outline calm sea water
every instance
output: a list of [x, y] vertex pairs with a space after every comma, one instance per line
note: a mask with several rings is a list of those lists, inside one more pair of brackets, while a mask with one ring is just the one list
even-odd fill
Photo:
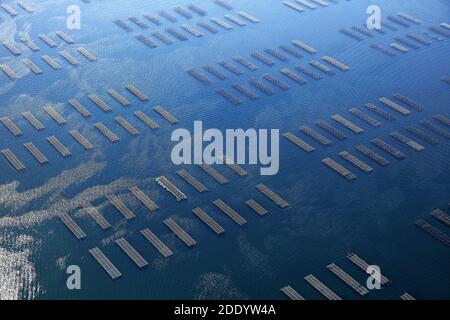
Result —
[[[132, 37], [136, 33], [150, 34], [131, 24], [135, 32], [128, 34], [113, 24], [113, 20], [171, 9], [177, 5], [187, 5], [191, 1], [91, 1], [90, 5], [81, 3], [82, 30], [66, 31], [98, 57], [96, 64], [80, 58], [83, 64], [75, 69], [62, 60], [63, 69], [55, 72], [39, 60], [44, 53], [56, 57], [61, 49], [50, 49], [37, 39], [37, 35], [65, 29], [66, 9], [73, 1], [29, 1], [36, 11], [32, 16], [22, 12], [13, 20], [2, 13], [0, 35], [2, 40], [15, 39], [18, 43], [21, 34], [29, 34], [41, 47], [41, 53], [30, 53], [26, 48], [23, 55], [38, 63], [44, 71], [42, 77], [27, 73], [5, 48], [0, 48], [0, 61], [20, 70], [21, 79], [13, 85], [5, 75], [0, 75], [1, 115], [10, 117], [24, 130], [23, 138], [13, 138], [4, 128], [0, 128], [0, 148], [11, 148], [27, 167], [26, 173], [18, 174], [2, 158], [0, 171], [0, 298], [74, 299], [78, 298], [123, 299], [285, 299], [279, 289], [289, 283], [308, 299], [323, 298], [302, 279], [311, 272], [346, 300], [360, 298], [325, 268], [333, 261], [364, 284], [366, 276], [344, 257], [354, 251], [369, 262], [378, 264], [392, 282], [382, 290], [369, 293], [368, 299], [396, 299], [406, 291], [420, 299], [450, 299], [450, 254], [447, 247], [413, 225], [416, 218], [424, 218], [448, 234], [448, 230], [428, 216], [433, 208], [446, 209], [450, 196], [450, 144], [444, 140], [417, 153], [387, 137], [391, 131], [403, 129], [440, 113], [449, 116], [450, 88], [438, 80], [441, 76], [450, 75], [449, 40], [433, 41], [433, 45], [390, 58], [370, 48], [371, 43], [389, 45], [394, 36], [403, 36], [409, 31], [423, 34], [429, 26], [450, 21], [450, 4], [442, 0], [379, 1], [351, 0], [299, 14], [289, 9], [276, 0], [254, 1], [233, 0], [234, 12], [244, 10], [260, 19], [261, 23], [216, 34], [153, 49], [147, 48]], [[163, 105], [181, 121], [178, 127], [192, 128], [193, 120], [202, 120], [207, 128], [273, 128], [298, 133], [298, 127], [338, 113], [346, 115], [349, 108], [358, 107], [398, 91], [424, 104], [425, 109], [374, 129], [355, 119], [367, 132], [306, 154], [285, 140], [281, 141], [281, 167], [278, 176], [260, 177], [258, 167], [245, 166], [250, 176], [241, 179], [226, 168], [218, 168], [231, 182], [220, 187], [197, 167], [186, 168], [208, 185], [209, 193], [200, 195], [176, 177], [177, 167], [170, 162], [170, 137], [173, 127], [159, 120], [162, 128], [153, 132], [134, 119], [134, 110], [150, 111], [155, 104]], [[187, 75], [185, 70], [240, 55], [248, 57], [250, 52], [289, 43], [293, 39], [300, 39], [318, 49], [317, 56], [330, 55], [350, 65], [352, 70], [300, 86], [293, 84], [290, 90], [251, 102], [243, 96], [243, 105], [232, 106], [213, 91], [221, 86], [228, 88], [235, 82], [245, 83], [250, 79], [278, 69], [307, 63], [309, 55], [270, 67], [259, 64], [259, 70], [204, 86]], [[369, 175], [358, 172], [358, 179], [350, 184], [320, 163], [326, 155], [338, 160], [337, 153], [363, 143], [368, 145], [375, 136], [388, 141], [407, 154], [407, 158], [382, 169], [374, 163], [375, 172]], [[402, 11], [422, 19], [423, 23], [358, 43], [338, 32], [340, 28], [364, 24], [369, 4], [380, 4], [384, 16]], [[132, 82], [152, 98], [145, 104], [130, 96], [133, 105], [124, 109], [106, 95], [107, 88], [121, 89]], [[161, 223], [166, 217], [174, 217], [198, 241], [198, 247], [189, 250]], [[99, 246], [124, 275], [113, 282], [87, 252], [94, 246]], [[147, 269], [139, 270], [115, 244], [114, 239], [125, 236], [149, 262]], [[164, 260], [138, 232], [148, 226], [176, 252], [173, 257]], [[249, 220], [245, 227], [238, 227], [216, 211], [211, 202], [221, 197]], [[114, 227], [103, 232], [80, 209], [81, 200], [88, 200], [99, 207]], [[158, 175], [167, 175], [189, 195], [189, 201], [177, 203], [153, 181]], [[227, 229], [225, 236], [216, 237], [190, 211], [200, 205]], [[138, 185], [158, 203], [161, 209], [151, 215], [126, 190], [131, 185]], [[105, 194], [118, 194], [136, 214], [136, 220], [127, 223], [106, 201]], [[258, 193], [254, 186], [263, 181], [291, 204], [282, 211]], [[77, 241], [56, 216], [64, 212], [70, 214], [88, 235], [84, 241]], [[82, 291], [67, 291], [65, 267], [78, 264], [82, 271]], [[91, 124], [100, 120], [122, 137], [121, 142], [113, 145], [97, 133]], [[21, 145], [33, 141], [49, 158], [51, 163], [41, 168]], [[62, 159], [44, 139], [55, 134], [74, 153], [70, 159]], [[95, 152], [85, 152], [68, 134], [69, 129], [78, 129], [96, 145]], [[65, 127], [58, 126], [41, 111], [46, 104], [53, 104], [69, 120]], [[21, 118], [21, 111], [31, 110], [46, 124], [46, 129], [38, 134]], [[119, 114], [133, 122], [142, 133], [131, 139], [113, 120]], [[113, 107], [113, 113], [106, 114], [88, 102], [86, 95], [96, 92]], [[262, 219], [247, 209], [243, 201], [254, 197], [271, 211]], [[92, 111], [91, 119], [84, 119], [65, 102], [76, 97]], [[223, 16], [227, 11], [209, 1], [200, 1], [199, 5], [211, 15]]]

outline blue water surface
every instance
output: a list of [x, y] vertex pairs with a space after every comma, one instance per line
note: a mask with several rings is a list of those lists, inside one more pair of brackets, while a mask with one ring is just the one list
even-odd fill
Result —
[[[196, 2], [208, 13], [204, 18], [197, 15], [187, 23], [195, 26], [198, 21], [243, 10], [257, 17], [261, 22], [205, 35], [198, 39], [188, 35], [189, 40], [150, 49], [133, 37], [140, 32], [149, 37], [153, 29], [162, 31], [172, 23], [144, 30], [128, 21], [128, 17], [150, 13], [156, 15], [162, 10], [170, 12], [178, 5], [185, 7], [193, 1], [176, 0], [92, 1], [46, 0], [27, 0], [36, 11], [29, 15], [19, 8], [15, 19], [1, 12], [0, 35], [3, 41], [14, 39], [23, 50], [22, 57], [13, 57], [5, 47], [0, 48], [0, 60], [18, 71], [20, 79], [14, 83], [0, 73], [0, 115], [10, 117], [23, 131], [23, 137], [14, 138], [4, 127], [0, 128], [0, 149], [10, 148], [27, 167], [25, 172], [17, 173], [3, 158], [0, 162], [0, 299], [285, 299], [279, 288], [289, 284], [309, 300], [324, 298], [302, 279], [312, 273], [344, 299], [360, 299], [359, 295], [325, 268], [333, 261], [363, 284], [367, 276], [346, 258], [347, 253], [355, 252], [371, 264], [378, 264], [391, 282], [381, 290], [372, 292], [364, 299], [398, 299], [405, 291], [419, 299], [450, 299], [450, 249], [415, 226], [414, 221], [421, 217], [448, 235], [450, 230], [428, 215], [433, 208], [447, 209], [450, 198], [450, 143], [442, 138], [436, 147], [424, 143], [425, 150], [417, 152], [389, 137], [390, 132], [414, 126], [438, 113], [450, 116], [450, 87], [438, 79], [450, 75], [450, 39], [432, 39], [433, 44], [391, 58], [371, 48], [371, 44], [389, 45], [395, 37], [411, 32], [423, 35], [431, 27], [450, 20], [450, 4], [444, 0], [377, 1], [351, 0], [299, 13], [284, 6], [280, 0], [230, 0], [234, 7], [230, 12], [208, 0]], [[226, 167], [215, 167], [231, 181], [226, 185], [220, 186], [196, 166], [183, 166], [208, 186], [208, 193], [199, 194], [175, 174], [180, 168], [172, 164], [170, 135], [175, 128], [192, 128], [194, 120], [201, 120], [206, 128], [266, 128], [294, 132], [316, 147], [315, 153], [307, 154], [285, 139], [280, 140], [280, 172], [275, 176], [260, 176], [258, 166], [243, 166], [250, 174], [240, 178]], [[294, 38], [303, 41], [319, 50], [314, 56], [305, 52], [302, 59], [293, 58], [270, 67], [253, 60], [259, 69], [239, 76], [231, 74], [216, 64], [219, 59], [231, 61], [236, 54], [251, 60], [250, 53], [290, 43]], [[426, 110], [404, 117], [395, 113], [396, 121], [390, 122], [380, 119], [382, 126], [376, 129], [351, 116], [347, 110], [354, 107], [364, 110], [364, 105], [399, 92], [423, 104]], [[365, 24], [366, 10], [370, 4], [380, 5], [383, 18], [403, 12], [421, 19], [423, 23], [383, 34], [358, 42], [340, 33], [338, 29]], [[318, 119], [328, 119], [335, 114], [341, 114], [366, 130], [362, 135], [351, 134], [345, 141], [334, 140], [330, 147], [322, 147], [298, 131], [300, 125], [314, 126]], [[280, 75], [279, 68], [293, 68], [328, 54], [348, 64], [352, 70], [331, 76], [301, 86]], [[232, 90], [231, 85], [238, 82], [250, 88], [247, 80], [260, 77], [269, 72], [289, 83], [291, 88], [268, 97], [258, 91], [259, 99], [252, 101]], [[354, 148], [359, 144], [368, 145], [378, 136], [407, 154], [402, 162], [385, 154], [392, 164], [384, 168], [358, 154]], [[207, 87], [185, 73], [190, 68], [201, 69], [204, 64], [214, 65], [228, 75], [228, 79], [215, 81]], [[122, 276], [113, 282], [87, 251], [97, 245], [122, 272]], [[198, 241], [197, 247], [188, 250], [161, 221], [173, 217]], [[123, 236], [149, 261], [149, 266], [140, 271], [114, 242]], [[103, 232], [80, 208], [83, 200], [90, 201], [99, 208], [114, 227]], [[145, 227], [151, 228], [175, 253], [165, 260], [138, 232]], [[57, 54], [64, 48], [75, 54], [78, 46], [84, 46], [97, 56], [98, 61], [91, 63], [78, 54], [81, 65], [73, 68]], [[211, 202], [218, 198], [225, 200], [248, 220], [247, 226], [239, 227], [216, 209]], [[198, 205], [214, 217], [227, 231], [218, 238], [190, 211]], [[187, 201], [178, 203], [154, 181], [159, 175], [166, 175], [190, 197]], [[320, 163], [324, 157], [331, 157], [359, 175], [355, 181], [349, 182]], [[366, 174], [337, 157], [341, 150], [348, 150], [376, 168], [372, 174]], [[160, 209], [150, 214], [127, 190], [136, 184], [156, 201]], [[290, 203], [288, 209], [280, 209], [256, 190], [254, 186], [262, 181]], [[128, 222], [106, 201], [106, 194], [117, 194], [138, 217]], [[87, 234], [87, 239], [77, 241], [56, 216], [68, 212]], [[82, 290], [67, 290], [65, 267], [75, 264], [82, 269]], [[67, 8], [75, 3], [81, 7], [81, 30], [66, 30]], [[31, 141], [51, 160], [47, 166], [40, 166], [22, 145]], [[56, 135], [72, 152], [71, 158], [63, 159], [44, 138]], [[118, 144], [111, 144], [92, 125], [100, 120], [122, 138]], [[67, 131], [78, 129], [97, 147], [87, 152], [71, 138]], [[132, 114], [141, 109], [160, 123], [161, 129], [151, 131]], [[140, 135], [131, 138], [113, 119], [121, 114], [140, 130]], [[151, 110], [156, 105], [162, 105], [179, 119], [179, 124], [173, 127]], [[67, 120], [67, 126], [58, 126], [41, 109], [51, 103]], [[22, 118], [21, 113], [30, 110], [47, 126], [38, 133]], [[269, 214], [261, 219], [243, 203], [252, 197], [269, 209]], [[104, 113], [87, 99], [87, 95], [96, 92], [113, 108], [113, 113]], [[124, 86], [131, 82], [151, 97], [145, 104], [126, 92]], [[44, 74], [39, 76], [26, 71], [19, 61], [27, 57], [43, 68]], [[234, 107], [214, 91], [222, 86], [244, 102]], [[110, 88], [118, 90], [132, 102], [129, 107], [122, 107], [105, 92]], [[86, 120], [66, 102], [76, 97], [93, 115]], [[32, 53], [19, 42], [22, 35], [29, 35], [42, 50]], [[45, 54], [57, 58], [63, 67], [55, 72], [39, 58]], [[52, 33], [62, 29], [76, 40], [75, 45], [64, 44]], [[50, 48], [37, 38], [43, 32], [59, 42], [58, 48]], [[125, 21], [134, 29], [128, 34], [112, 22], [118, 19]], [[188, 20], [177, 15], [176, 26]]]

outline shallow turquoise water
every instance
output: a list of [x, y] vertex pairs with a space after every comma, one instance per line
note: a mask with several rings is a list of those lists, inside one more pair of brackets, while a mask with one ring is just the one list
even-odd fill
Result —
[[[2, 159], [0, 178], [0, 268], [4, 277], [0, 282], [0, 298], [74, 299], [81, 298], [194, 299], [198, 298], [283, 299], [280, 288], [289, 283], [307, 298], [322, 298], [302, 278], [311, 272], [345, 299], [360, 299], [355, 293], [326, 270], [326, 265], [334, 262], [363, 283], [366, 277], [345, 258], [346, 253], [355, 252], [370, 262], [379, 264], [391, 282], [384, 290], [370, 293], [367, 298], [397, 299], [405, 290], [418, 299], [450, 299], [450, 255], [447, 247], [415, 227], [413, 222], [421, 216], [448, 234], [448, 230], [433, 221], [429, 214], [432, 208], [446, 209], [450, 194], [449, 143], [444, 140], [420, 153], [409, 150], [388, 137], [389, 132], [414, 125], [439, 113], [449, 116], [450, 89], [438, 79], [450, 73], [449, 51], [450, 41], [435, 41], [431, 46], [390, 58], [370, 48], [371, 43], [389, 44], [394, 36], [401, 36], [409, 32], [403, 28], [359, 43], [339, 33], [338, 29], [364, 23], [366, 7], [373, 1], [351, 0], [299, 14], [283, 6], [280, 1], [232, 1], [236, 11], [244, 10], [259, 18], [261, 23], [182, 42], [150, 50], [113, 24], [113, 20], [185, 5], [188, 1], [107, 1], [93, 1], [89, 4], [80, 3], [83, 24], [80, 31], [66, 31], [97, 56], [99, 61], [90, 63], [80, 58], [83, 64], [75, 69], [63, 62], [63, 69], [55, 72], [41, 63], [45, 75], [25, 74], [13, 87], [4, 75], [0, 75], [1, 115], [11, 117], [24, 131], [23, 137], [13, 139], [4, 127], [0, 128], [0, 149], [9, 148], [27, 165], [26, 173], [18, 174]], [[218, 168], [231, 182], [220, 187], [198, 168], [186, 168], [208, 185], [209, 193], [200, 195], [176, 176], [177, 168], [170, 161], [170, 134], [174, 129], [160, 119], [161, 129], [152, 132], [134, 119], [133, 110], [143, 110], [150, 114], [152, 106], [160, 104], [178, 117], [180, 127], [191, 128], [194, 120], [204, 120], [204, 126], [219, 128], [277, 128], [298, 133], [297, 127], [340, 113], [353, 120], [346, 110], [399, 92], [425, 105], [426, 111], [392, 121], [375, 130], [355, 119], [367, 132], [341, 142], [334, 139], [331, 146], [307, 155], [285, 140], [281, 141], [281, 169], [276, 177], [260, 177], [259, 168], [247, 166], [249, 177], [239, 178], [226, 168]], [[244, 104], [234, 107], [214, 93], [214, 89], [231, 85], [285, 66], [305, 65], [308, 57], [266, 68], [261, 63], [258, 71], [220, 81], [206, 87], [187, 75], [184, 70], [240, 55], [248, 57], [249, 52], [288, 43], [293, 39], [299, 39], [317, 48], [319, 57], [328, 54], [350, 65], [353, 70], [300, 86], [293, 84], [290, 90], [251, 102], [243, 96]], [[320, 163], [326, 155], [338, 160], [337, 153], [363, 143], [368, 145], [375, 136], [388, 141], [407, 154], [405, 161], [392, 160], [388, 168], [376, 167], [370, 176], [359, 172], [357, 181], [349, 183]], [[43, 54], [57, 56], [58, 49], [50, 49], [36, 39], [38, 34], [64, 29], [66, 10], [71, 1], [30, 1], [38, 12], [2, 20], [0, 35], [7, 40], [12, 31], [29, 33], [41, 47], [41, 53], [26, 54], [35, 62]], [[423, 20], [422, 25], [409, 27], [412, 32], [423, 33], [429, 26], [450, 21], [450, 7], [446, 1], [385, 1], [377, 1], [386, 15], [404, 11]], [[122, 89], [130, 81], [150, 96], [150, 102], [142, 103], [128, 95], [133, 105], [125, 109], [107, 97], [106, 88]], [[161, 221], [170, 216], [177, 219], [197, 240], [198, 246], [190, 251], [167, 230]], [[113, 229], [104, 232], [79, 210], [80, 201], [87, 199], [98, 206], [113, 225]], [[139, 270], [112, 241], [121, 236], [125, 236], [150, 263], [146, 270]], [[249, 220], [245, 227], [239, 228], [214, 209], [211, 200], [221, 197]], [[98, 245], [124, 275], [113, 282], [87, 252]], [[175, 181], [190, 196], [187, 202], [177, 203], [154, 182], [154, 178], [163, 174]], [[173, 249], [175, 255], [165, 261], [138, 232], [148, 226]], [[199, 205], [216, 218], [228, 231], [218, 239], [190, 211]], [[126, 190], [131, 185], [138, 185], [155, 199], [161, 209], [150, 215]], [[254, 186], [262, 181], [289, 201], [290, 207], [282, 211], [258, 194]], [[110, 192], [120, 196], [138, 217], [125, 223], [103, 197]], [[89, 236], [78, 242], [56, 217], [61, 212], [69, 213]], [[79, 264], [82, 271], [82, 291], [66, 290], [65, 266]], [[109, 144], [91, 125], [99, 119], [123, 138], [118, 145]], [[56, 104], [69, 123], [64, 127], [57, 126], [43, 114], [42, 107], [49, 103]], [[48, 166], [40, 167], [21, 145], [33, 141], [51, 160]], [[72, 158], [62, 159], [44, 139], [55, 134], [73, 151]], [[85, 152], [66, 132], [77, 128], [97, 146], [94, 152]], [[95, 91], [109, 102], [115, 111], [107, 115], [88, 102], [86, 95]], [[139, 137], [131, 138], [113, 121], [116, 115], [123, 115], [141, 130]], [[21, 117], [21, 112], [28, 110], [45, 120], [46, 130], [36, 133]], [[248, 210], [242, 202], [252, 197], [264, 204], [271, 212], [262, 219]], [[75, 97], [89, 107], [93, 117], [86, 120], [64, 102]], [[227, 14], [224, 9], [205, 1], [200, 4], [211, 16]], [[21, 59], [12, 57], [5, 48], [0, 48], [1, 61], [19, 67]]]

